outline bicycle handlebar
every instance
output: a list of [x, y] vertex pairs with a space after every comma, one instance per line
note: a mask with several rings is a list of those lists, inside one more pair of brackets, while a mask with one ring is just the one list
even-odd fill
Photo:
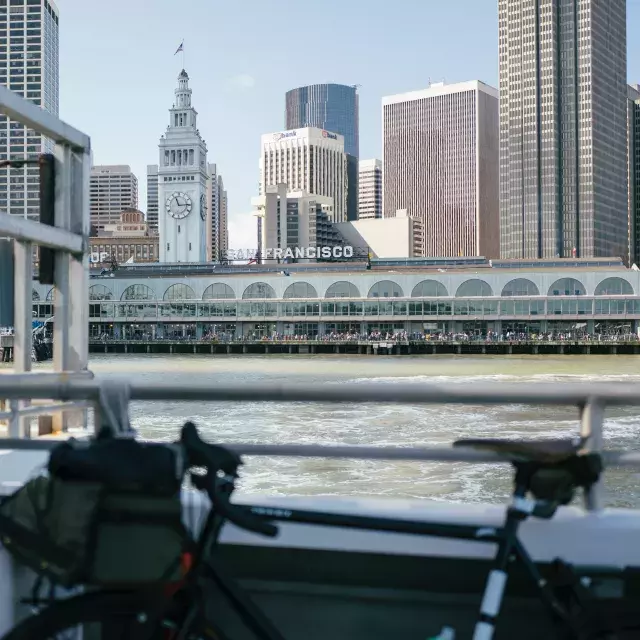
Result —
[[270, 522], [251, 514], [246, 510], [230, 503], [230, 494], [221, 490], [221, 483], [217, 472], [222, 471], [226, 476], [237, 477], [237, 469], [242, 463], [241, 456], [221, 446], [207, 443], [200, 436], [195, 425], [191, 422], [187, 422], [182, 426], [181, 437], [181, 443], [185, 450], [189, 466], [199, 466], [207, 468], [207, 473], [203, 476], [191, 474], [193, 485], [208, 495], [216, 512], [240, 528], [271, 537], [277, 536], [278, 528]]

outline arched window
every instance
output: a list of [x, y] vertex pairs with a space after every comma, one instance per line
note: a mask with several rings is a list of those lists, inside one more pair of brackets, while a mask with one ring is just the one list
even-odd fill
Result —
[[283, 295], [283, 298], [287, 299], [289, 298], [300, 299], [317, 298], [317, 291], [312, 285], [306, 282], [296, 282], [288, 286]]
[[526, 296], [536, 296], [540, 295], [539, 290], [535, 283], [527, 279], [521, 278], [510, 280], [504, 287], [501, 294], [503, 297]]
[[604, 280], [598, 284], [595, 290], [595, 296], [624, 295], [634, 295], [634, 290], [631, 284], [627, 280], [617, 277], [611, 277]]
[[581, 282], [573, 278], [561, 278], [553, 283], [549, 289], [548, 294], [550, 296], [574, 296], [585, 295], [585, 287]]
[[403, 292], [400, 286], [395, 282], [388, 280], [384, 280], [376, 283], [371, 287], [368, 293], [368, 298], [380, 298], [403, 297]]
[[38, 292], [34, 289], [32, 289], [32, 301], [40, 301], [40, 296]]
[[208, 286], [203, 293], [202, 300], [231, 299], [235, 299], [236, 297], [234, 290], [229, 285], [222, 283], [215, 283]]
[[97, 301], [106, 300], [113, 300], [113, 293], [104, 285], [98, 284], [96, 285], [92, 285], [89, 289], [89, 299]]
[[411, 297], [418, 298], [448, 297], [448, 292], [445, 286], [441, 283], [435, 280], [423, 280], [416, 285], [412, 290]]
[[489, 297], [493, 295], [493, 291], [489, 284], [482, 280], [478, 279], [471, 279], [462, 283], [458, 288], [454, 297], [462, 298], [467, 297]]
[[52, 301], [52, 303], [55, 299], [55, 288], [51, 288], [47, 293], [46, 297], [46, 301]]
[[156, 300], [156, 296], [153, 290], [145, 284], [135, 284], [126, 288], [121, 297], [121, 300], [125, 301], [142, 300]]
[[163, 296], [163, 300], [167, 301], [190, 300], [196, 298], [195, 293], [191, 287], [182, 283], [176, 283], [167, 288]]
[[275, 290], [269, 285], [263, 282], [258, 282], [252, 284], [245, 289], [242, 296], [243, 299], [260, 299], [275, 298], [276, 296]]
[[325, 294], [325, 298], [360, 298], [360, 293], [357, 287], [348, 281], [340, 281], [331, 285], [327, 290]]

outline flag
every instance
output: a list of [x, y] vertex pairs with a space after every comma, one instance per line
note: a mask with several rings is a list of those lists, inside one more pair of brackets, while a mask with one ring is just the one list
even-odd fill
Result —
[[183, 40], [177, 49], [174, 54], [175, 55], [180, 52], [183, 52], [184, 48], [184, 43]]

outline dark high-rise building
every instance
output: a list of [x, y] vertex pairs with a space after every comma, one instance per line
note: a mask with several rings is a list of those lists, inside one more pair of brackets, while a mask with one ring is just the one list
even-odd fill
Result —
[[359, 107], [357, 87], [329, 83], [304, 86], [286, 92], [286, 102], [285, 125], [286, 129], [294, 129], [306, 127], [315, 127], [333, 132], [344, 136], [345, 150], [347, 157], [347, 179], [348, 183], [347, 200], [347, 220], [355, 220], [358, 216], [358, 170], [359, 148]]
[[629, 86], [628, 93], [628, 147], [629, 155], [628, 159], [629, 201], [629, 264], [635, 264], [640, 266], [640, 85]]
[[628, 253], [626, 26], [626, 0], [499, 0], [500, 132], [500, 248], [502, 258], [597, 257], [626, 257]]

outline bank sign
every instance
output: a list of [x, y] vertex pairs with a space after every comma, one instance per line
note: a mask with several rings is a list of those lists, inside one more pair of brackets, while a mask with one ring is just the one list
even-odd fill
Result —
[[325, 130], [323, 130], [322, 133], [322, 137], [334, 140], [337, 140], [337, 135], [334, 133], [329, 132]]
[[258, 250], [228, 250], [226, 253], [227, 260], [235, 261], [244, 260], [255, 260], [259, 254], [262, 260], [312, 259], [331, 259], [335, 260], [344, 259], [351, 259], [354, 255], [354, 250], [352, 246], [314, 247], [304, 247], [270, 248], [263, 249], [260, 253]]
[[273, 134], [273, 140], [277, 142], [283, 139], [289, 138], [293, 138], [297, 136], [297, 131], [293, 130], [294, 131], [288, 131], [276, 133]]

